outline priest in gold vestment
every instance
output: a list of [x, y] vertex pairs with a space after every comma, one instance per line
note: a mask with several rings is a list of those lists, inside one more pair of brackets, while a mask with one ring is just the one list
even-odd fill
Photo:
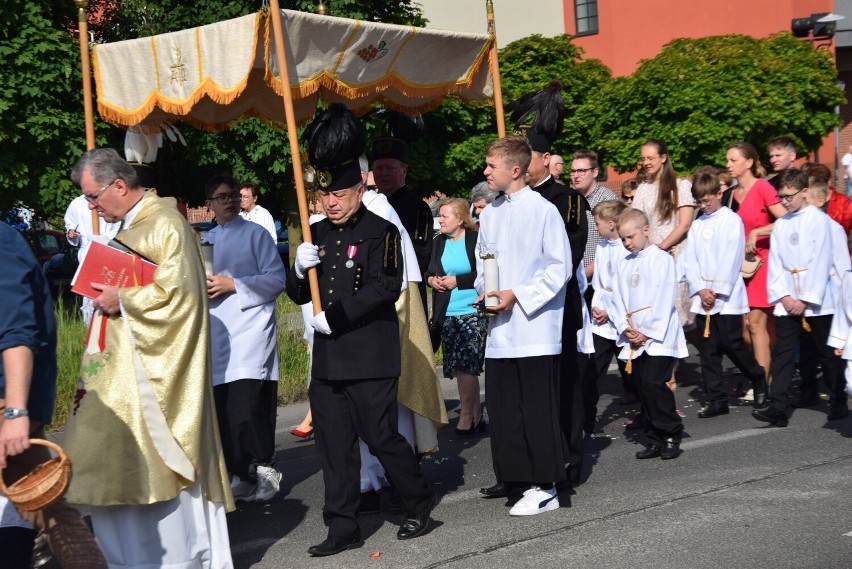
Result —
[[175, 207], [174, 200], [145, 193], [133, 168], [112, 149], [95, 149], [84, 155], [71, 173], [92, 208], [108, 222], [122, 222], [116, 240], [157, 266], [151, 284], [121, 288], [93, 284], [102, 294], [94, 300], [95, 309], [64, 443], [75, 470], [67, 497], [70, 502], [89, 505], [95, 534], [111, 567], [164, 566], [232, 568], [225, 512], [234, 508], [219, 441], [210, 377], [209, 332], [205, 274], [195, 233]]

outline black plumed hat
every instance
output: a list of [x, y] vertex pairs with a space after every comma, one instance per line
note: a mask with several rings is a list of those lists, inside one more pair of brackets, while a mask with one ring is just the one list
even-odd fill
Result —
[[563, 126], [565, 111], [563, 98], [561, 94], [562, 88], [561, 82], [553, 79], [543, 90], [530, 92], [511, 104], [507, 105], [506, 109], [511, 112], [510, 119], [515, 125], [515, 133], [526, 137], [533, 150], [541, 153], [549, 152], [553, 143], [561, 133]]
[[318, 115], [305, 129], [301, 138], [306, 147], [308, 162], [304, 168], [304, 177], [308, 189], [326, 191], [331, 191], [353, 187], [362, 181], [359, 157], [364, 153], [366, 145], [366, 131], [355, 115], [342, 104], [334, 103]]
[[422, 134], [424, 130], [424, 122], [421, 114], [410, 116], [385, 107], [381, 107], [372, 110], [365, 115], [365, 119], [377, 121], [384, 124], [387, 136], [382, 136], [373, 140], [371, 147], [372, 160], [392, 158], [407, 164], [407, 146], [417, 140]]

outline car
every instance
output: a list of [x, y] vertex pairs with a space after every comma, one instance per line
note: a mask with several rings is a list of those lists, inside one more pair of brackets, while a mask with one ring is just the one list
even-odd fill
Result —
[[79, 264], [77, 253], [78, 249], [70, 244], [63, 232], [55, 230], [30, 230], [21, 233], [32, 249], [42, 269], [54, 299], [62, 292], [70, 291], [71, 282]]

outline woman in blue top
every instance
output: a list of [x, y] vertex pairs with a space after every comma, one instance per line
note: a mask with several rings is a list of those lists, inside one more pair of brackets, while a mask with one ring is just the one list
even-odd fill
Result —
[[484, 430], [480, 397], [479, 375], [483, 370], [486, 329], [485, 317], [471, 306], [476, 300], [477, 294], [473, 287], [476, 274], [475, 250], [477, 235], [466, 200], [458, 198], [442, 200], [439, 210], [440, 235], [434, 239], [430, 263], [426, 273], [428, 285], [433, 289], [433, 325], [442, 327], [441, 340], [443, 347], [443, 369], [445, 377], [457, 378], [460, 404], [460, 413], [456, 433], [460, 435], [470, 435]]

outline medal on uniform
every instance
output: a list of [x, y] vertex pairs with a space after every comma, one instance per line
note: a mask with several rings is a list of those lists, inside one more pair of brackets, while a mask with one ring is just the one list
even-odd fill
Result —
[[354, 263], [353, 258], [357, 251], [357, 245], [349, 245], [347, 248], [347, 255], [348, 259], [345, 264], [345, 268], [350, 268], [354, 267]]
[[326, 253], [325, 249], [325, 245], [321, 245], [319, 248], [318, 255], [320, 257], [324, 257]]

